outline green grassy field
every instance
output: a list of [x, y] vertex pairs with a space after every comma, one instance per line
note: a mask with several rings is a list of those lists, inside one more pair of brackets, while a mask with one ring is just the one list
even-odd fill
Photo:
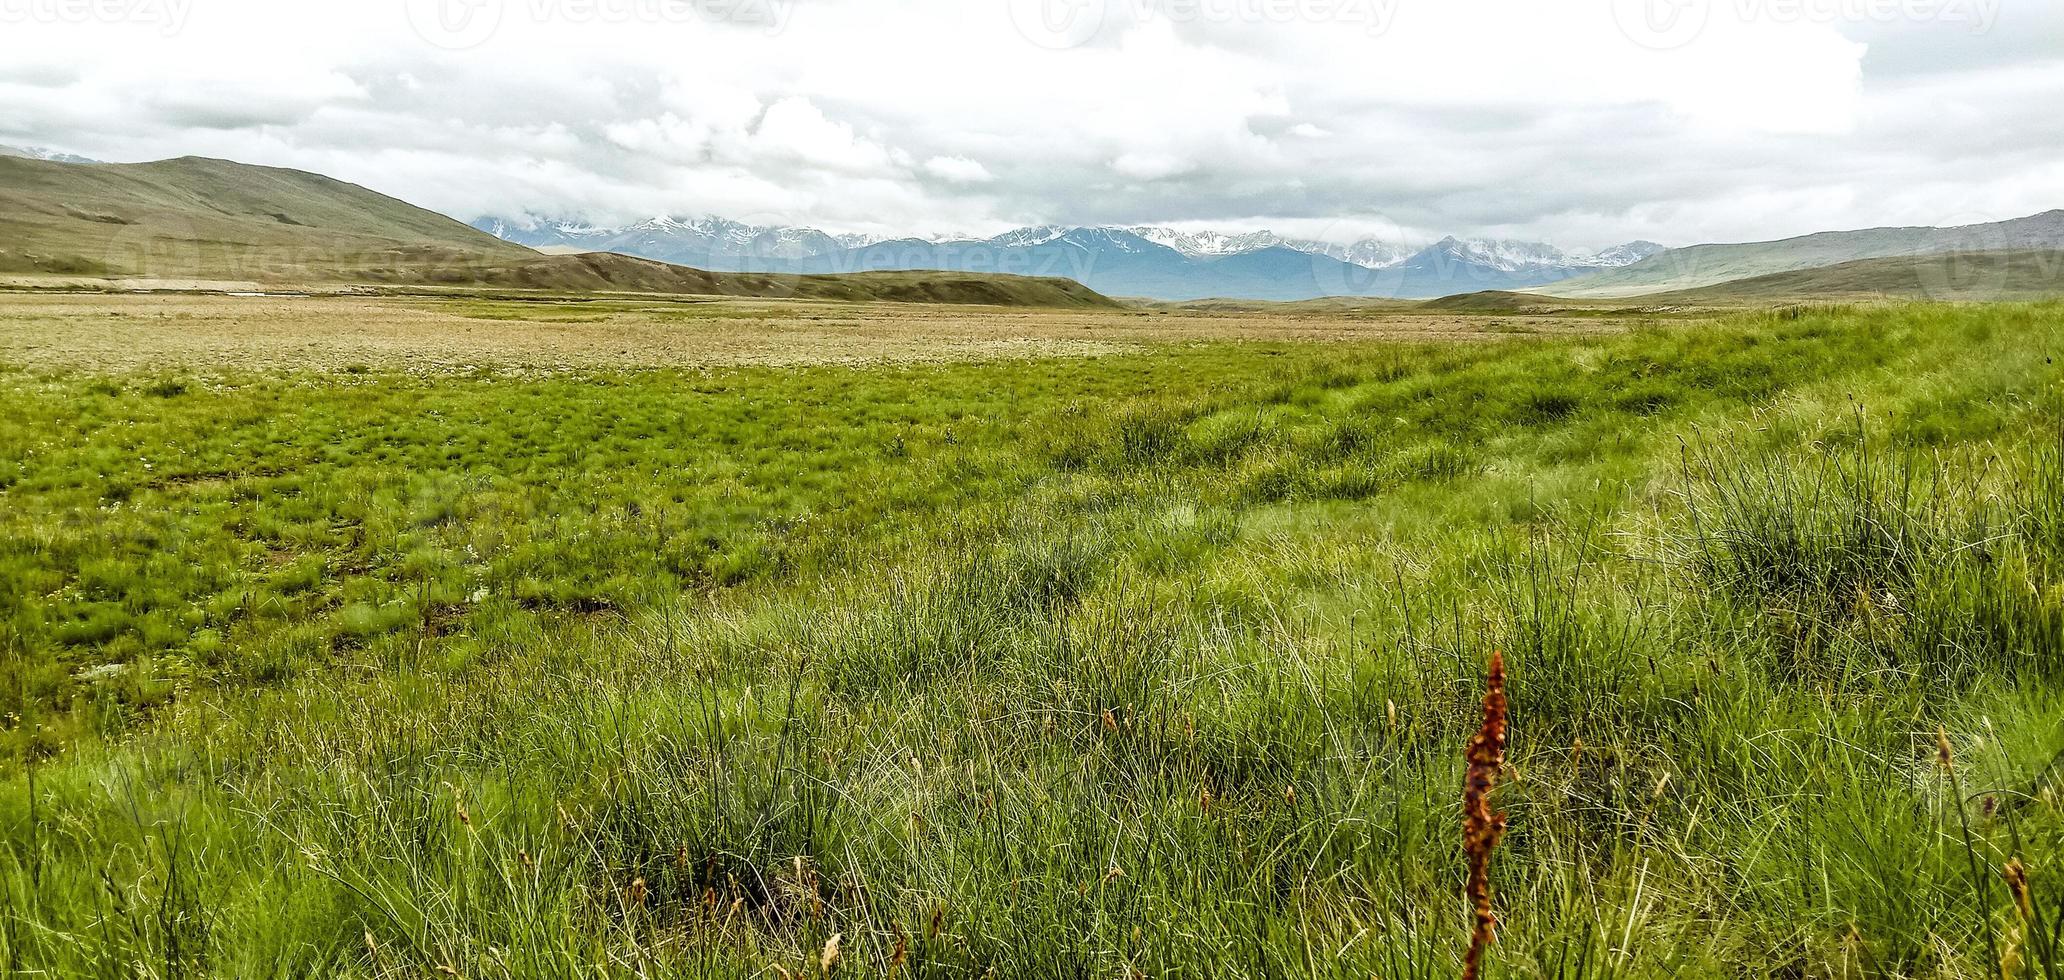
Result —
[[1512, 674], [1512, 756], [1497, 798], [1512, 826], [1491, 870], [1502, 926], [1492, 977], [2056, 977], [2064, 909], [2064, 371], [2064, 305], [1790, 308], [1600, 336], [1442, 344], [1165, 341], [1111, 356], [848, 366], [434, 373], [368, 364], [329, 370], [118, 372], [22, 365], [0, 375], [0, 857], [0, 970], [29, 977], [405, 977], [1427, 977], [1455, 975], [1469, 929], [1460, 845], [1461, 762], [1491, 651], [1504, 650]]

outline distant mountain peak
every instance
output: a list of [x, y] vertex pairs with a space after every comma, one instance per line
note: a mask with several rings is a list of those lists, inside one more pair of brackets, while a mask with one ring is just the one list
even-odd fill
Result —
[[872, 244], [881, 240], [873, 236], [849, 234], [834, 236], [810, 227], [760, 226], [712, 215], [688, 216], [661, 214], [626, 225], [604, 227], [579, 218], [484, 218], [473, 226], [506, 240], [536, 248], [567, 247], [613, 252], [721, 271], [765, 270], [771, 264], [817, 256]]
[[1404, 294], [1440, 295], [1489, 288], [1524, 288], [1634, 264], [1664, 249], [1650, 242], [1632, 242], [1588, 256], [1539, 242], [1449, 236], [1421, 249], [1384, 237], [1345, 242], [1289, 238], [1268, 230], [1232, 232], [1147, 226], [1031, 225], [983, 238], [959, 236], [905, 237], [890, 240], [868, 235], [833, 235], [808, 227], [758, 226], [715, 216], [662, 215], [614, 229], [571, 218], [484, 219], [475, 226], [504, 239], [539, 248], [557, 247], [616, 252], [717, 271], [830, 272], [875, 269], [1001, 270], [1071, 277], [1109, 293], [1174, 298], [1237, 296], [1280, 299], [1395, 289]]
[[987, 239], [988, 243], [1004, 247], [1041, 245], [1060, 239], [1073, 230], [1067, 226], [1057, 225], [1039, 225], [1015, 229]]
[[1601, 268], [1619, 268], [1634, 264], [1668, 250], [1666, 246], [1651, 241], [1637, 240], [1602, 250], [1588, 257], [1590, 263]]
[[1443, 257], [1508, 272], [1579, 266], [1585, 264], [1582, 259], [1546, 243], [1496, 239], [1463, 239], [1448, 235], [1421, 254], [1430, 258]]
[[43, 147], [20, 147], [8, 145], [0, 145], [0, 156], [10, 156], [51, 162], [81, 164], [95, 164], [104, 162], [93, 159]]
[[1192, 257], [1234, 255], [1287, 244], [1287, 240], [1268, 230], [1243, 233], [1227, 233], [1215, 231], [1184, 232], [1162, 227], [1142, 226], [1125, 229], [1129, 233]]

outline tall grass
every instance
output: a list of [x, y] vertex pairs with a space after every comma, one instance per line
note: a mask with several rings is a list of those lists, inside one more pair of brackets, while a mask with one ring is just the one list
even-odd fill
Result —
[[1800, 457], [1704, 447], [1686, 451], [1692, 533], [1683, 560], [1701, 582], [1753, 613], [1774, 644], [1780, 670], [1847, 681], [1891, 671], [1927, 682], [1964, 686], [1980, 678], [2055, 678], [2064, 664], [2064, 625], [2056, 595], [2041, 588], [2059, 577], [2057, 482], [2059, 453], [2053, 439], [2037, 439], [2016, 458], [2002, 460], [1981, 448], [1954, 462], [1919, 448], [1879, 445], [1861, 424], [1834, 444], [1818, 446]]
[[[1185, 394], [1091, 391], [1139, 365], [1097, 365], [999, 428], [920, 445], [918, 464], [962, 473], [966, 494], [873, 502], [867, 541], [840, 520], [782, 528], [792, 565], [740, 584], [632, 588], [620, 609], [412, 620], [390, 641], [320, 645], [271, 682], [230, 674], [183, 688], [104, 736], [81, 734], [0, 779], [0, 969], [47, 976], [622, 977], [1447, 977], [1462, 972], [1478, 908], [1460, 832], [1464, 763], [1483, 716], [1482, 664], [1505, 651], [1510, 739], [1497, 796], [1509, 828], [1484, 875], [1501, 925], [1482, 962], [1485, 977], [2055, 977], [2064, 898], [2064, 699], [2057, 698], [2064, 412], [2047, 358], [2064, 334], [2051, 307], [1818, 311], [1681, 334], [1458, 351], [1369, 351]], [[911, 476], [870, 458], [862, 474], [908, 489]], [[1467, 465], [1404, 466], [1431, 444]], [[1572, 400], [1546, 413], [1534, 396], [1553, 384]], [[1208, 354], [1234, 367], [1264, 358], [1237, 348]]]

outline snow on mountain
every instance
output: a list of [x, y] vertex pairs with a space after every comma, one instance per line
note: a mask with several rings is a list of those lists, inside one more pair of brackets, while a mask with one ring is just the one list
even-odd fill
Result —
[[[1417, 257], [1437, 258], [1506, 271], [1567, 267], [1610, 268], [1631, 264], [1663, 249], [1649, 242], [1628, 243], [1592, 256], [1569, 253], [1545, 243], [1449, 238], [1421, 251], [1384, 239], [1336, 242], [1288, 238], [1266, 230], [1249, 232], [1185, 231], [1155, 226], [1117, 227], [1044, 225], [1019, 228], [981, 240], [951, 235], [908, 239], [937, 243], [982, 244], [997, 248], [1032, 248], [1059, 242], [1095, 250], [1139, 251], [1151, 245], [1166, 248], [1192, 259], [1222, 258], [1281, 247], [1370, 269], [1387, 269]], [[806, 258], [882, 243], [882, 237], [856, 234], [830, 235], [812, 228], [752, 225], [712, 216], [689, 218], [662, 215], [620, 227], [598, 226], [582, 220], [485, 219], [476, 226], [502, 238], [533, 246], [562, 245], [699, 257]]]
[[1666, 250], [1665, 246], [1646, 241], [1636, 241], [1612, 247], [1594, 254], [1568, 252], [1546, 243], [1484, 239], [1459, 239], [1450, 237], [1429, 248], [1424, 254], [1439, 255], [1448, 259], [1508, 272], [1528, 272], [1546, 269], [1590, 269], [1617, 268], [1636, 263]]
[[1459, 239], [1451, 236], [1422, 251], [1417, 258], [1457, 262], [1505, 272], [1519, 272], [1548, 268], [1572, 268], [1583, 264], [1580, 260], [1556, 247], [1543, 243], [1488, 239]]
[[1632, 265], [1667, 250], [1667, 247], [1653, 242], [1643, 240], [1624, 244], [1603, 250], [1589, 257], [1589, 264], [1602, 268], [1619, 268]]
[[1440, 295], [1484, 289], [1523, 288], [1632, 264], [1664, 250], [1651, 242], [1631, 242], [1593, 255], [1568, 252], [1547, 243], [1450, 237], [1420, 250], [1383, 238], [1340, 243], [1288, 238], [1269, 232], [1184, 231], [1156, 226], [1127, 227], [1050, 225], [1021, 227], [991, 237], [937, 236], [889, 239], [857, 234], [833, 235], [807, 227], [759, 226], [712, 216], [687, 218], [663, 215], [613, 228], [575, 219], [484, 219], [475, 226], [505, 239], [531, 246], [617, 252], [718, 271], [836, 272], [860, 269], [931, 268], [1073, 276], [1114, 294], [1177, 297], [1224, 295], [1287, 298], [1378, 290], [1404, 295]]
[[1028, 247], [1046, 244], [1061, 238], [1073, 230], [1067, 226], [1057, 225], [1043, 225], [1015, 229], [984, 240], [986, 244], [999, 247]]
[[476, 222], [475, 226], [497, 237], [533, 247], [560, 246], [618, 252], [724, 271], [762, 268], [781, 261], [805, 259], [874, 244], [878, 237], [853, 234], [834, 236], [812, 228], [754, 225], [712, 216], [686, 218], [668, 215], [661, 215], [617, 227], [600, 226], [581, 220], [543, 219], [532, 216], [516, 219], [489, 218]]
[[1385, 268], [1411, 257], [1413, 251], [1397, 243], [1378, 239], [1366, 239], [1350, 243], [1340, 243], [1287, 238], [1266, 230], [1235, 234], [1211, 231], [1183, 232], [1161, 227], [1134, 227], [1126, 230], [1135, 235], [1193, 258], [1218, 257], [1243, 254], [1270, 248], [1285, 248], [1309, 254], [1326, 256], [1346, 263], [1373, 269]]
[[1094, 252], [1113, 252], [1130, 254], [1149, 253], [1160, 251], [1175, 251], [1125, 229], [1098, 227], [1083, 227], [1070, 230], [1056, 241]]
[[497, 218], [476, 222], [476, 227], [498, 238], [523, 244], [569, 244], [569, 240], [610, 236], [618, 233], [616, 229], [596, 227], [577, 221], [560, 221], [542, 222], [530, 219], [501, 219]]
[[1637, 241], [1615, 246], [1594, 254], [1568, 252], [1546, 243], [1488, 239], [1458, 239], [1450, 236], [1421, 253], [1507, 272], [1529, 272], [1548, 269], [1588, 269], [1615, 268], [1633, 264], [1666, 250], [1664, 246], [1649, 241]]
[[615, 229], [602, 228], [579, 222], [561, 222], [553, 225], [553, 231], [560, 235], [572, 238], [587, 238], [609, 236], [617, 233]]
[[1416, 253], [1411, 249], [1393, 241], [1378, 239], [1366, 239], [1347, 244], [1316, 242], [1290, 242], [1288, 246], [1313, 254], [1324, 255], [1342, 262], [1368, 269], [1386, 269], [1402, 263]]
[[19, 147], [7, 145], [0, 145], [0, 156], [12, 156], [59, 163], [86, 164], [99, 163], [103, 161], [92, 159], [43, 147]]
[[1289, 241], [1268, 231], [1233, 234], [1213, 231], [1183, 232], [1161, 227], [1142, 226], [1123, 229], [1128, 233], [1191, 257], [1202, 257], [1235, 255], [1267, 248], [1289, 245]]

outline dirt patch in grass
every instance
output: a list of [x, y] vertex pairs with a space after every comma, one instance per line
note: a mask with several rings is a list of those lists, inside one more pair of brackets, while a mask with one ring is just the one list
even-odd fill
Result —
[[568, 369], [951, 361], [1108, 354], [1151, 344], [1194, 341], [1264, 341], [1467, 340], [1507, 336], [1517, 325], [1538, 336], [1615, 332], [1626, 326], [1615, 320], [1406, 314], [1379, 317], [1247, 312], [1223, 315], [1153, 311], [1035, 311], [1003, 308], [749, 300], [508, 300], [317, 296], [125, 295], [0, 293], [0, 364], [114, 371], [173, 368], [470, 370], [481, 368]]

